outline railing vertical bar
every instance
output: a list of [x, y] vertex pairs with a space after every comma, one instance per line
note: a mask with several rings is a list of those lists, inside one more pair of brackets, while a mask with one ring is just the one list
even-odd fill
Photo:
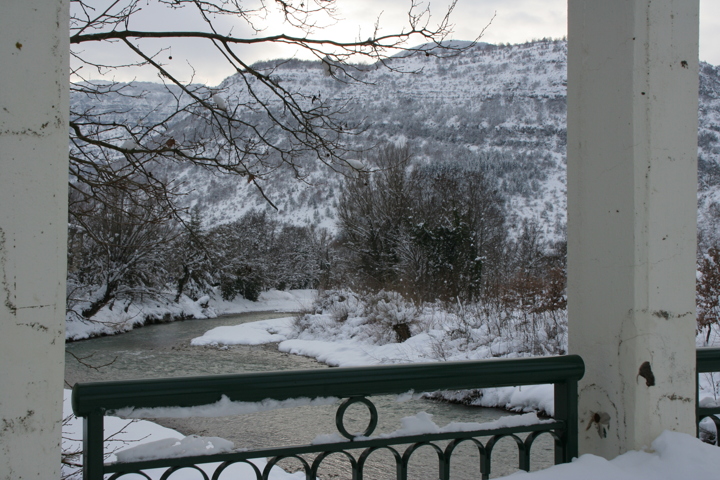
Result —
[[446, 455], [446, 459], [442, 464], [441, 462], [440, 468], [439, 479], [442, 480], [449, 480], [450, 478], [450, 455]]
[[573, 458], [578, 457], [579, 448], [578, 443], [579, 428], [578, 427], [578, 402], [577, 379], [569, 379], [564, 382], [559, 382], [554, 385], [554, 407], [555, 411], [554, 418], [565, 422], [565, 429], [561, 434], [562, 442], [565, 448], [555, 448], [555, 463], [569, 463]]
[[486, 448], [479, 451], [480, 455], [480, 462], [481, 476], [482, 480], [489, 480], [491, 465], [491, 449], [488, 449], [486, 444]]
[[83, 418], [83, 480], [103, 480], [104, 446], [104, 415], [103, 411], [99, 409], [95, 409], [87, 416]]
[[439, 456], [438, 463], [439, 469], [438, 476], [440, 480], [449, 480], [450, 478], [449, 473], [450, 461], [449, 457], [446, 456], [444, 452]]
[[519, 451], [519, 469], [528, 472], [530, 471], [530, 463], [531, 447], [524, 442], [522, 446], [518, 445]]
[[397, 480], [407, 480], [408, 467], [404, 461], [402, 461], [397, 464]]
[[357, 462], [353, 463], [351, 463], [352, 475], [352, 480], [362, 480], [362, 477], [360, 468]]

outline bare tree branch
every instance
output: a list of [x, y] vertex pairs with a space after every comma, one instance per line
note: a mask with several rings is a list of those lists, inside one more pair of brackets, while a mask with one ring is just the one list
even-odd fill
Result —
[[[124, 291], [130, 296], [139, 287], [148, 288], [154, 282], [170, 282], [187, 277], [189, 266], [177, 261], [180, 271], [172, 271], [161, 258], [187, 225], [188, 212], [181, 199], [189, 189], [171, 173], [179, 171], [177, 165], [219, 174], [245, 177], [270, 206], [276, 207], [263, 185], [270, 176], [287, 175], [299, 181], [308, 181], [303, 165], [312, 162], [343, 174], [355, 171], [351, 159], [361, 154], [352, 139], [363, 132], [363, 124], [349, 124], [343, 117], [350, 107], [351, 100], [338, 101], [290, 89], [278, 80], [275, 67], [252, 65], [244, 59], [245, 46], [292, 45], [321, 61], [333, 77], [344, 82], [363, 82], [364, 71], [371, 68], [401, 69], [388, 56], [403, 52], [437, 56], [456, 55], [473, 44], [458, 47], [445, 42], [452, 33], [451, 17], [455, 2], [434, 22], [427, 5], [409, 0], [406, 27], [394, 33], [381, 33], [379, 17], [369, 38], [346, 41], [319, 36], [323, 28], [341, 21], [334, 0], [71, 0], [70, 40], [73, 63], [71, 92], [87, 101], [75, 103], [70, 113], [70, 218], [71, 265], [77, 265], [73, 286], [92, 283], [97, 286], [80, 314], [88, 319]], [[218, 52], [236, 74], [226, 85], [212, 88], [193, 83], [194, 73], [186, 80], [165, 59], [172, 56], [172, 41], [185, 39], [206, 42], [209, 50]], [[140, 85], [90, 79], [95, 71], [105, 75], [140, 67], [155, 72], [165, 88], [162, 101], [156, 101], [140, 114], [118, 100], [126, 99], [130, 105], [151, 103], [153, 94]], [[192, 29], [147, 28], [139, 19], [147, 9], [163, 11], [171, 16], [181, 10], [197, 19]], [[110, 53], [94, 58], [85, 47], [99, 42], [132, 56], [117, 59]], [[264, 23], [274, 20], [276, 12], [281, 16], [286, 32], [264, 34]], [[242, 35], [235, 35], [222, 18], [241, 26]], [[148, 48], [151, 40], [164, 40], [167, 44]], [[410, 41], [425, 44], [421, 47], [407, 46]], [[361, 60], [372, 65], [352, 64]]]

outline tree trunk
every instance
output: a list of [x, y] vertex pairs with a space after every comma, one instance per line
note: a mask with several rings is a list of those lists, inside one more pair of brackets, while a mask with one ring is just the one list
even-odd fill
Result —
[[87, 309], [83, 310], [82, 314], [86, 319], [90, 319], [93, 316], [102, 308], [115, 298], [114, 294], [118, 286], [118, 281], [112, 281], [107, 284], [106, 290], [104, 295], [99, 299], [92, 303]]

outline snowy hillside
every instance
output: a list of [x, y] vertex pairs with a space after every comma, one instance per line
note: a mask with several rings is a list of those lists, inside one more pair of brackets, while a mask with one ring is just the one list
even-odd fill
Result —
[[[520, 218], [534, 218], [540, 221], [549, 239], [561, 236], [565, 226], [566, 68], [567, 44], [563, 41], [544, 40], [520, 45], [502, 46], [479, 44], [460, 56], [437, 59], [422, 52], [388, 59], [388, 67], [364, 66], [350, 72], [325, 68], [322, 63], [294, 60], [265, 62], [254, 66], [268, 72], [285, 90], [302, 92], [309, 103], [318, 98], [345, 111], [343, 120], [353, 135], [348, 138], [354, 147], [366, 151], [357, 157], [364, 162], [372, 155], [373, 147], [387, 141], [408, 143], [418, 162], [440, 162], [451, 159], [479, 163], [506, 199], [512, 225]], [[281, 218], [300, 225], [310, 223], [332, 228], [343, 177], [323, 166], [315, 158], [306, 158], [298, 170], [304, 181], [298, 182], [290, 171], [258, 172], [260, 185], [278, 207]], [[166, 173], [184, 184], [188, 202], [202, 207], [205, 227], [230, 222], [251, 209], [273, 211], [253, 186], [240, 178], [215, 176], [199, 169], [176, 166]], [[700, 80], [699, 183], [700, 220], [704, 224], [712, 203], [720, 200], [720, 69], [702, 63]], [[152, 117], [154, 103], [172, 106], [172, 97], [159, 85], [139, 84], [150, 94], [142, 99], [126, 97], [93, 107], [112, 109], [124, 118]], [[246, 86], [234, 75], [212, 90], [231, 106], [248, 102]], [[180, 121], [175, 127], [179, 132], [189, 127]], [[74, 96], [74, 103], [88, 101]], [[361, 81], [350, 81], [349, 74]], [[254, 120], [262, 124], [262, 115]]]

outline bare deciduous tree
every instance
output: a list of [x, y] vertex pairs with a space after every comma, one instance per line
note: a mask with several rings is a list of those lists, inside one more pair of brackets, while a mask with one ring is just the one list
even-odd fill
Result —
[[74, 291], [75, 300], [86, 299], [90, 303], [80, 309], [82, 316], [89, 319], [103, 307], [114, 300], [119, 293], [132, 296], [133, 292], [146, 293], [169, 280], [167, 258], [170, 257], [172, 242], [177, 235], [177, 229], [169, 221], [169, 212], [150, 198], [139, 198], [119, 190], [112, 196], [106, 196], [102, 202], [84, 202], [84, 206], [90, 208], [81, 215], [76, 215], [69, 229], [69, 250], [68, 287]]
[[[353, 171], [351, 137], [362, 131], [362, 125], [349, 125], [341, 117], [347, 104], [287, 89], [271, 68], [254, 66], [243, 58], [249, 46], [291, 45], [326, 64], [328, 73], [343, 82], [361, 81], [363, 68], [396, 68], [386, 59], [397, 52], [418, 50], [407, 42], [425, 43], [421, 51], [428, 56], [453, 55], [468, 47], [458, 48], [444, 42], [452, 32], [450, 18], [455, 2], [435, 22], [427, 8], [410, 0], [406, 26], [397, 33], [381, 33], [379, 22], [367, 39], [341, 41], [320, 37], [323, 26], [339, 21], [335, 0], [72, 0], [70, 25], [71, 63], [71, 93], [84, 101], [74, 102], [70, 114], [70, 200], [71, 266], [85, 261], [71, 256], [83, 249], [76, 242], [92, 242], [92, 249], [104, 253], [109, 263], [92, 273], [92, 265], [84, 264], [77, 277], [81, 286], [93, 281], [95, 293], [84, 300], [92, 302], [82, 313], [87, 318], [112, 299], [132, 270], [150, 268], [147, 261], [120, 266], [124, 258], [111, 256], [127, 249], [107, 234], [120, 220], [126, 231], [162, 233], [161, 238], [148, 235], [132, 237], [133, 261], [144, 251], [147, 258], [158, 258], [175, 228], [161, 223], [181, 222], [190, 232], [191, 226], [179, 200], [188, 189], [172, 175], [177, 164], [216, 173], [243, 176], [272, 204], [262, 189], [263, 181], [281, 170], [299, 179], [304, 178], [298, 162], [316, 161], [340, 172]], [[187, 78], [175, 67], [180, 59], [171, 60], [173, 43], [190, 40], [207, 46], [208, 51], [218, 52], [234, 74], [232, 91], [193, 83], [194, 73]], [[158, 88], [104, 80], [91, 80], [96, 72], [106, 78], [139, 68], [153, 70], [165, 87], [160, 98], [155, 98]], [[190, 269], [186, 264], [179, 273], [164, 273], [166, 282], [176, 281], [178, 299], [189, 281]], [[286, 33], [265, 33], [263, 24], [275, 14]], [[174, 29], [174, 13], [193, 18], [186, 28]], [[153, 9], [153, 14], [165, 21], [143, 22], [143, 9]], [[108, 54], [94, 55], [98, 42], [108, 49]], [[136, 104], [144, 105], [142, 114], [132, 110]]]
[[[335, 76], [341, 74], [346, 81], [360, 81], [357, 74], [361, 68], [350, 63], [362, 60], [392, 68], [385, 60], [391, 54], [414, 49], [406, 45], [408, 41], [425, 42], [424, 53], [429, 56], [456, 54], [460, 49], [443, 43], [453, 30], [450, 20], [454, 2], [436, 24], [432, 22], [429, 10], [413, 0], [409, 5], [406, 27], [397, 33], [381, 33], [379, 23], [367, 39], [346, 42], [316, 37], [324, 23], [337, 21], [336, 0], [280, 0], [255, 2], [236, 0], [111, 0], [98, 3], [85, 0], [73, 0], [71, 14], [72, 92], [100, 100], [108, 93], [135, 96], [125, 83], [88, 81], [90, 70], [110, 75], [123, 69], [141, 67], [153, 69], [166, 85], [173, 101], [173, 105], [157, 106], [152, 115], [131, 124], [117, 122], [120, 109], [90, 108], [71, 112], [71, 162], [72, 188], [84, 196], [94, 196], [99, 185], [113, 187], [118, 179], [124, 179], [123, 187], [142, 191], [171, 206], [179, 187], [156, 174], [158, 164], [180, 162], [193, 164], [213, 171], [244, 176], [262, 192], [261, 181], [281, 167], [289, 167], [298, 178], [302, 176], [296, 167], [298, 158], [310, 156], [331, 168], [342, 170], [352, 166], [346, 162], [349, 151], [347, 137], [358, 133], [361, 126], [344, 124], [338, 117], [345, 107], [318, 97], [287, 90], [273, 75], [273, 70], [255, 68], [243, 59], [242, 48], [278, 44], [294, 46], [322, 61]], [[192, 79], [182, 79], [164, 60], [172, 42], [183, 39], [206, 43], [209, 49], [219, 52], [231, 68], [244, 91], [242, 97], [227, 98], [223, 92], [192, 83]], [[196, 30], [135, 29], [137, 15], [148, 4], [171, 13], [181, 11], [195, 14]], [[124, 47], [133, 60], [92, 59], [83, 47], [96, 42], [113, 43]], [[279, 34], [264, 35], [260, 22], [274, 10], [279, 11], [284, 26], [300, 35]], [[235, 35], [221, 20], [228, 18], [236, 19], [253, 34], [246, 36]], [[151, 47], [148, 41], [164, 41], [167, 47]], [[193, 128], [172, 129], [179, 121]]]

